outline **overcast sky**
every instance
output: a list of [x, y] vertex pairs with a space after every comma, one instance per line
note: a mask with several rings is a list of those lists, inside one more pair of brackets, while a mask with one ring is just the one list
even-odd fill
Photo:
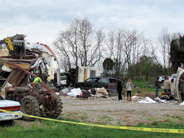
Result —
[[71, 21], [75, 18], [88, 18], [92, 24], [94, 28], [102, 28], [107, 31], [119, 28], [124, 29], [136, 29], [140, 31], [143, 31], [146, 37], [155, 41], [157, 40], [158, 34], [163, 27], [167, 27], [170, 34], [171, 33], [180, 33], [184, 34], [184, 0], [89, 0], [23, 0], [0, 0], [0, 40], [9, 36], [14, 35], [18, 33], [27, 35], [26, 39], [27, 39], [33, 42], [39, 42], [51, 45], [56, 38], [60, 31], [64, 31], [70, 25]]

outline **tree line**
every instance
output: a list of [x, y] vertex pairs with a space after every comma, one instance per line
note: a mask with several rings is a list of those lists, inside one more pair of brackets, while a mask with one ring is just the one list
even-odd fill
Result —
[[[134, 79], [141, 79], [145, 77], [145, 79], [150, 79], [147, 77], [154, 77], [160, 75], [166, 74], [170, 74], [176, 72], [177, 68], [183, 61], [182, 56], [183, 58], [184, 41], [183, 37], [179, 34], [175, 34], [171, 35], [168, 33], [167, 28], [163, 28], [160, 32], [158, 36], [159, 45], [153, 45], [151, 40], [147, 39], [142, 32], [135, 29], [131, 30], [123, 29], [117, 29], [110, 31], [106, 33], [103, 29], [95, 29], [87, 18], [81, 19], [75, 18], [71, 23], [66, 30], [60, 32], [58, 36], [54, 42], [54, 46], [59, 57], [62, 68], [66, 71], [70, 68], [74, 68], [77, 66], [84, 66], [95, 67], [93, 66], [103, 67], [104, 71], [104, 75], [108, 76], [119, 77], [128, 77]], [[160, 63], [158, 59], [159, 58], [155, 50], [160, 48], [163, 59], [163, 64]]]

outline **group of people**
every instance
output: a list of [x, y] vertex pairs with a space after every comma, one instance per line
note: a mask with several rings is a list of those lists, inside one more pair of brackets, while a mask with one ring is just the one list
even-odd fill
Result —
[[[169, 79], [169, 77], [166, 76], [164, 81], [163, 84], [163, 88], [165, 93], [170, 93], [168, 92], [173, 93], [174, 89], [174, 80], [173, 78], [170, 82]], [[158, 76], [155, 82], [155, 97], [158, 97], [158, 93], [160, 88], [161, 88], [161, 86], [159, 82], [159, 78]]]
[[[170, 78], [166, 76], [164, 81], [163, 84], [163, 88], [165, 93], [169, 93], [169, 92], [173, 93], [174, 87], [174, 80], [173, 78], [170, 82], [169, 79]], [[131, 93], [134, 86], [131, 79], [128, 79], [128, 82], [126, 84], [127, 97], [127, 101], [131, 101]], [[122, 100], [122, 92], [123, 88], [122, 83], [122, 78], [120, 77], [117, 82], [117, 88], [118, 96], [118, 100]], [[161, 86], [159, 82], [159, 78], [158, 76], [155, 82], [155, 89], [156, 87], [155, 93], [155, 97], [158, 97], [158, 93], [160, 88], [161, 88]]]
[[[127, 101], [131, 101], [131, 96], [132, 88], [134, 87], [132, 82], [131, 79], [128, 79], [128, 82], [126, 84], [127, 98]], [[122, 100], [122, 92], [123, 88], [122, 83], [122, 78], [120, 77], [117, 82], [117, 88], [118, 96], [118, 100]]]

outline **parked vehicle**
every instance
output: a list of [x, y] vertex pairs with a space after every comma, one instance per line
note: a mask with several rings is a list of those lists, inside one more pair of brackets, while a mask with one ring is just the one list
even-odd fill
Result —
[[75, 84], [75, 88], [76, 87], [83, 89], [88, 90], [92, 88], [100, 88], [104, 87], [109, 93], [116, 93], [117, 89], [116, 91], [116, 85], [117, 79], [110, 77], [89, 77], [88, 79], [83, 82], [79, 82]]
[[61, 83], [62, 85], [66, 85], [67, 80], [67, 76], [61, 76]]
[[[22, 113], [20, 110], [20, 103], [16, 101], [8, 100], [4, 100], [4, 97], [3, 99], [1, 95], [0, 100], [0, 109], [6, 110], [17, 113]], [[18, 119], [22, 118], [22, 115], [20, 115], [4, 112], [0, 111], [0, 121], [5, 121]]]
[[175, 82], [177, 74], [172, 74], [171, 77], [169, 77], [170, 82], [173, 78], [174, 79], [174, 83]]

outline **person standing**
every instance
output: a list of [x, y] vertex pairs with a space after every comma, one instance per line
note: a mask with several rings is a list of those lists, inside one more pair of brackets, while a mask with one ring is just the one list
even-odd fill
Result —
[[155, 82], [155, 97], [158, 97], [158, 93], [160, 86], [159, 82], [159, 78], [158, 76]]
[[134, 87], [132, 82], [131, 79], [128, 79], [128, 81], [126, 85], [127, 93], [127, 101], [131, 101], [131, 96], [132, 88]]
[[171, 79], [171, 84], [170, 88], [171, 90], [171, 94], [174, 94], [175, 86], [174, 79]]
[[165, 77], [165, 79], [163, 85], [164, 92], [166, 93], [170, 92], [170, 88], [171, 82], [169, 81], [169, 77]]
[[120, 77], [117, 82], [117, 88], [118, 96], [118, 100], [122, 100], [122, 81], [121, 77]]

